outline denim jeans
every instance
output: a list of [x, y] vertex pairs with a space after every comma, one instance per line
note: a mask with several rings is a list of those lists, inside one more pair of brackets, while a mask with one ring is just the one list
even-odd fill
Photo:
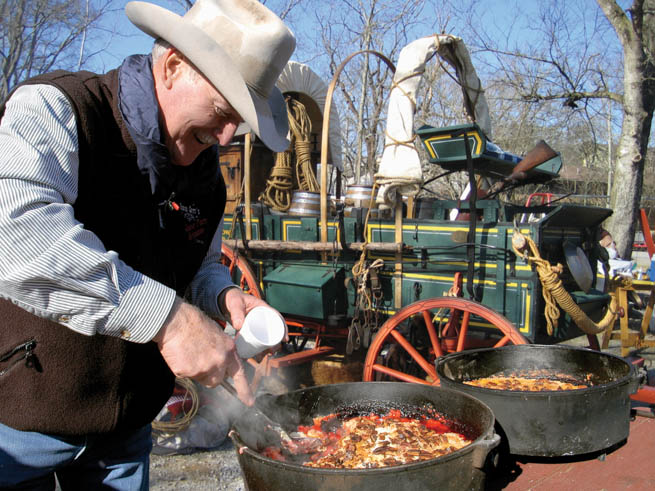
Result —
[[86, 490], [108, 488], [119, 490], [147, 490], [149, 485], [149, 456], [152, 446], [150, 424], [136, 431], [106, 435], [92, 435], [80, 437], [61, 437], [32, 432], [19, 431], [4, 425], [0, 424], [0, 489], [45, 490], [51, 491], [55, 489], [55, 474], [62, 490]]

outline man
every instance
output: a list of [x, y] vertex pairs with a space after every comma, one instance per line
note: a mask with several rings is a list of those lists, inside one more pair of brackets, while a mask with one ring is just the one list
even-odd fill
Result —
[[231, 376], [241, 399], [250, 405], [253, 399], [233, 342], [209, 316], [227, 315], [238, 331], [248, 310], [263, 302], [238, 290], [218, 261], [225, 188], [218, 165], [217, 143], [228, 144], [240, 124], [247, 125], [271, 150], [282, 151], [288, 146], [286, 111], [281, 93], [273, 86], [296, 46], [294, 36], [279, 18], [255, 0], [200, 0], [182, 17], [150, 3], [130, 2], [125, 11], [134, 24], [157, 40], [151, 56], [129, 56], [118, 69], [105, 74], [56, 72], [40, 76], [19, 86], [0, 109], [0, 396], [0, 487], [53, 490], [56, 476], [62, 489], [147, 489], [150, 444], [150, 423], [172, 392], [175, 376], [190, 377], [211, 388]]

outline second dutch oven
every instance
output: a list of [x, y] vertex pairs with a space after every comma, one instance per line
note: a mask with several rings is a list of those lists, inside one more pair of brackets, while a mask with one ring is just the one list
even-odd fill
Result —
[[[637, 392], [639, 378], [633, 366], [619, 357], [587, 349], [557, 345], [515, 345], [498, 348], [477, 349], [450, 354], [438, 359], [435, 366], [442, 386], [468, 394], [484, 402], [493, 410], [497, 423], [497, 430], [508, 446], [510, 454], [547, 457], [573, 456], [601, 451], [628, 439], [630, 415], [630, 394]], [[468, 385], [463, 382], [496, 374], [510, 374], [531, 370], [549, 370], [565, 374], [572, 379], [591, 381], [589, 388], [571, 390], [535, 392], [491, 389]]]

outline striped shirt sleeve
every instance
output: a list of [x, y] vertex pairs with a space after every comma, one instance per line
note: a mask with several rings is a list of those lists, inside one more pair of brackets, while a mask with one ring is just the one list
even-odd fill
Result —
[[72, 206], [77, 196], [78, 164], [76, 122], [70, 103], [60, 91], [47, 84], [20, 87], [7, 102], [4, 116], [0, 124], [0, 295], [36, 315], [60, 323], [77, 332], [87, 335], [101, 334], [119, 337], [140, 343], [150, 341], [164, 323], [175, 299], [175, 291], [136, 271], [123, 262], [115, 252], [106, 250], [98, 238], [75, 219]]

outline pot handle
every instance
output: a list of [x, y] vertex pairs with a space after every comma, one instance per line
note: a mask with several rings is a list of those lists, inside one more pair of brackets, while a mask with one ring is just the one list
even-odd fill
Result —
[[444, 375], [450, 378], [453, 378], [453, 374], [448, 370], [445, 369], [448, 368], [447, 363], [449, 359], [460, 356], [462, 352], [453, 352], [438, 356], [434, 362], [434, 366], [438, 373], [439, 371], [439, 365], [443, 366]]
[[491, 450], [500, 444], [501, 438], [495, 431], [488, 437], [476, 443], [476, 447], [473, 451], [472, 458], [472, 465], [476, 468], [483, 469], [487, 456]]
[[637, 369], [634, 365], [632, 365], [631, 376], [628, 389], [630, 395], [636, 393], [640, 387], [646, 383], [647, 377], [647, 371], [642, 368]]

